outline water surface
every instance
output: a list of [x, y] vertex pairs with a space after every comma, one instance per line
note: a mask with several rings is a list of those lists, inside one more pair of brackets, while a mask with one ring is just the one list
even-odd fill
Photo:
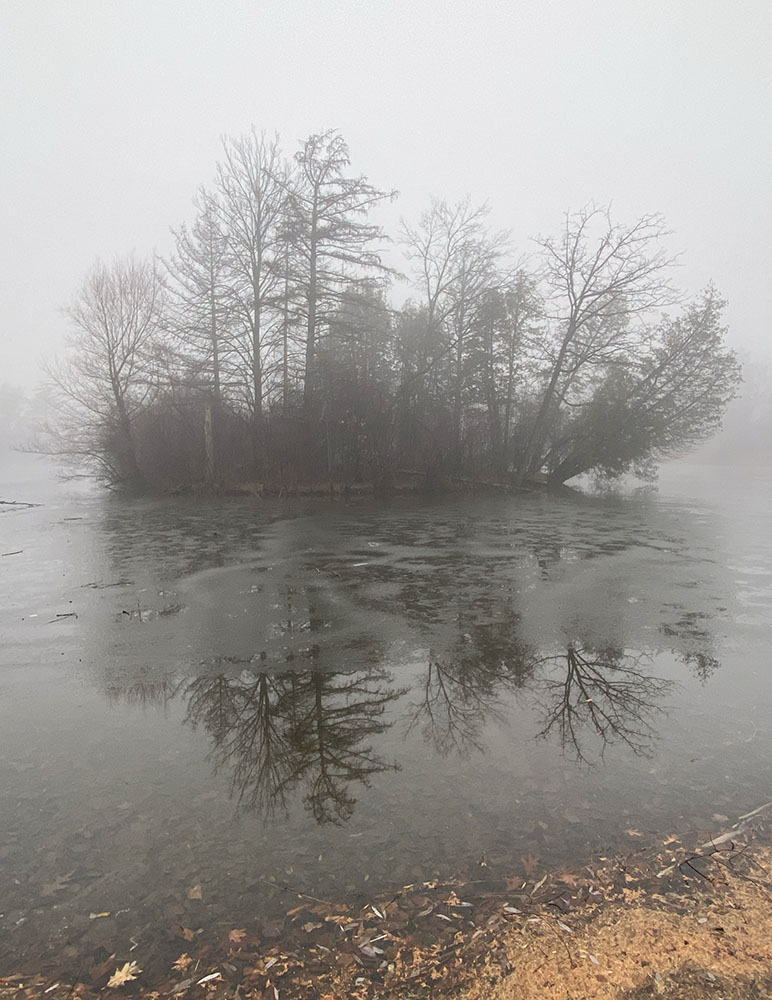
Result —
[[659, 492], [605, 498], [532, 496], [346, 503], [119, 499], [82, 487], [56, 485], [26, 460], [3, 485], [0, 498], [41, 502], [41, 507], [2, 510], [0, 572], [0, 974], [27, 962], [67, 965], [105, 950], [136, 953], [160, 966], [179, 955], [181, 925], [209, 940], [235, 926], [272, 937], [298, 891], [329, 899], [363, 900], [385, 888], [435, 876], [471, 875], [480, 863], [509, 872], [581, 861], [596, 852], [623, 849], [635, 834], [716, 830], [714, 815], [735, 816], [772, 797], [768, 637], [772, 616], [772, 479], [678, 466], [665, 472]]

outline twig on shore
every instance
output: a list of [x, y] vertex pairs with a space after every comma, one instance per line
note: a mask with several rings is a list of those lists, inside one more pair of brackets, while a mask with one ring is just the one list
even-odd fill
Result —
[[735, 827], [739, 825], [739, 823], [752, 817], [772, 806], [772, 800], [759, 807], [749, 812], [738, 817], [738, 822]]

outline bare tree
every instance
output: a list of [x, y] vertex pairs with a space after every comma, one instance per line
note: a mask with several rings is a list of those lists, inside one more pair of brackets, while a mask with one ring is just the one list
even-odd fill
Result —
[[534, 375], [533, 367], [534, 345], [542, 339], [543, 302], [538, 292], [536, 278], [519, 265], [500, 287], [491, 288], [485, 295], [478, 311], [472, 331], [471, 355], [472, 383], [488, 414], [488, 440], [493, 466], [499, 472], [507, 471], [513, 460], [512, 438], [518, 421], [523, 418], [521, 397], [525, 396]]
[[111, 265], [97, 263], [86, 278], [73, 303], [64, 310], [72, 325], [65, 358], [52, 363], [46, 371], [55, 391], [57, 415], [48, 427], [51, 450], [58, 454], [85, 461], [112, 483], [138, 487], [143, 484], [134, 438], [134, 423], [137, 416], [147, 405], [155, 390], [154, 370], [157, 360], [164, 302], [163, 284], [155, 265], [132, 257], [117, 258]]
[[362, 282], [371, 287], [375, 276], [386, 274], [377, 245], [384, 237], [381, 228], [366, 220], [370, 212], [380, 202], [395, 196], [395, 192], [383, 192], [370, 185], [365, 177], [352, 177], [345, 175], [350, 163], [347, 144], [337, 131], [327, 131], [308, 137], [295, 157], [297, 167], [291, 188], [291, 214], [292, 238], [299, 265], [299, 284], [303, 291], [303, 309], [306, 319], [304, 405], [307, 415], [314, 394], [317, 345], [321, 327], [331, 312], [337, 308], [344, 294], [350, 295], [354, 286]]
[[508, 243], [506, 233], [492, 233], [486, 225], [487, 205], [474, 209], [468, 197], [453, 206], [436, 200], [422, 216], [417, 227], [402, 226], [402, 241], [409, 260], [413, 263], [417, 282], [422, 291], [429, 337], [439, 345], [434, 363], [447, 371], [444, 390], [450, 395], [453, 448], [457, 465], [460, 458], [462, 415], [469, 387], [473, 380], [471, 343], [474, 331], [491, 291], [498, 288], [504, 281], [498, 266]]
[[569, 393], [586, 371], [625, 357], [631, 348], [632, 321], [673, 302], [675, 296], [667, 275], [676, 258], [666, 252], [661, 242], [668, 233], [660, 215], [646, 215], [631, 225], [613, 223], [609, 210], [591, 206], [575, 214], [567, 214], [562, 235], [557, 239], [542, 238], [537, 241], [542, 250], [545, 280], [550, 296], [553, 337], [547, 345], [545, 384], [520, 466], [520, 479], [524, 480], [536, 473], [543, 463], [545, 442]]
[[229, 292], [234, 304], [234, 318], [241, 331], [234, 339], [233, 346], [241, 361], [245, 393], [257, 435], [260, 431], [266, 394], [265, 371], [268, 356], [275, 348], [282, 320], [282, 312], [279, 306], [283, 289], [282, 277], [285, 255], [286, 179], [287, 169], [283, 161], [277, 137], [269, 139], [264, 134], [253, 131], [248, 137], [224, 140], [224, 160], [218, 166], [216, 211], [226, 250], [225, 257]]
[[223, 386], [222, 357], [233, 312], [230, 289], [227, 281], [226, 238], [221, 226], [220, 211], [214, 196], [202, 189], [195, 200], [197, 215], [191, 227], [182, 226], [172, 230], [175, 246], [174, 254], [165, 262], [169, 277], [170, 306], [169, 323], [187, 367], [190, 382], [211, 392], [216, 409], [221, 405]]
[[614, 477], [632, 468], [641, 476], [653, 474], [657, 460], [677, 453], [704, 440], [719, 426], [722, 413], [737, 391], [741, 379], [739, 362], [724, 344], [725, 330], [720, 323], [724, 304], [711, 287], [676, 317], [666, 317], [651, 330], [647, 348], [625, 359], [624, 363], [611, 366], [584, 405], [576, 408], [551, 445], [549, 459], [551, 480], [560, 482], [591, 469], [599, 477]]

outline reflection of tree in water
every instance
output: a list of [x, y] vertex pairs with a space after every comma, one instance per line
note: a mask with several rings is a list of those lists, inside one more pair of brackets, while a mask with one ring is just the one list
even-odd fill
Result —
[[700, 681], [705, 684], [720, 665], [719, 659], [707, 653], [692, 650], [679, 654], [679, 659], [689, 667]]
[[[163, 703], [182, 696], [187, 702], [187, 722], [203, 727], [211, 738], [214, 770], [230, 773], [232, 792], [242, 806], [267, 814], [287, 808], [291, 793], [300, 792], [307, 809], [319, 823], [346, 823], [356, 805], [355, 784], [367, 786], [374, 775], [398, 767], [379, 758], [372, 745], [393, 723], [386, 718], [387, 707], [405, 691], [394, 689], [391, 676], [373, 664], [342, 674], [318, 669], [319, 645], [285, 647], [284, 658], [298, 670], [270, 671], [267, 652], [248, 659], [222, 657], [204, 664], [198, 676], [180, 679], [161, 669], [105, 671], [107, 696], [136, 704]], [[656, 737], [655, 722], [672, 682], [651, 675], [649, 655], [624, 650], [622, 642], [592, 643], [571, 642], [556, 651], [545, 651], [520, 639], [520, 617], [501, 596], [473, 602], [459, 615], [455, 640], [446, 652], [430, 651], [424, 674], [416, 679], [409, 721], [441, 755], [484, 751], [484, 726], [504, 717], [515, 696], [531, 691], [542, 714], [539, 736], [555, 736], [564, 750], [586, 762], [613, 743], [622, 744], [638, 754], [648, 754]], [[718, 665], [704, 615], [678, 607], [662, 630], [669, 638], [673, 654], [704, 680]], [[281, 623], [283, 636], [296, 628], [305, 634], [323, 620], [313, 608], [289, 608]], [[346, 654], [360, 663], [381, 654], [367, 641], [361, 649], [349, 644]], [[573, 621], [571, 631], [581, 633], [580, 623]]]
[[110, 702], [115, 703], [124, 702], [133, 706], [144, 707], [162, 705], [167, 706], [177, 694], [177, 683], [171, 674], [154, 670], [148, 667], [136, 667], [128, 672], [124, 669], [106, 670], [103, 685], [104, 692]]
[[423, 736], [444, 756], [454, 751], [466, 756], [473, 750], [484, 751], [482, 734], [486, 723], [503, 717], [505, 707], [514, 694], [530, 690], [536, 692], [544, 720], [538, 736], [556, 734], [564, 751], [569, 750], [586, 763], [590, 756], [589, 741], [600, 740], [601, 757], [606, 746], [621, 742], [638, 754], [647, 754], [656, 736], [654, 721], [673, 682], [652, 675], [647, 668], [650, 659], [645, 653], [631, 653], [615, 647], [599, 648], [570, 644], [561, 653], [545, 654], [518, 641], [515, 617], [506, 621], [467, 629], [456, 642], [449, 656], [441, 657], [432, 651], [420, 686], [421, 700], [414, 704], [409, 728], [420, 726]]
[[253, 675], [246, 671], [238, 677], [229, 677], [223, 674], [198, 676], [185, 685], [183, 693], [188, 700], [187, 719], [195, 726], [202, 724], [212, 739], [212, 753], [216, 773], [227, 767], [231, 769], [231, 790], [247, 808], [259, 809], [268, 815], [286, 806], [286, 794], [297, 781], [297, 771], [284, 708], [284, 686], [281, 678], [275, 678], [265, 673]]
[[681, 608], [676, 608], [677, 616], [672, 620], [662, 624], [661, 630], [671, 643], [675, 643], [679, 648], [674, 650], [679, 660], [688, 666], [699, 680], [704, 684], [720, 665], [719, 661], [714, 655], [714, 636], [705, 626], [709, 620], [707, 613]]
[[454, 750], [466, 756], [473, 750], [484, 750], [482, 731], [487, 721], [500, 717], [506, 695], [522, 687], [529, 673], [528, 649], [519, 642], [514, 633], [516, 618], [510, 614], [502, 621], [468, 626], [458, 639], [448, 657], [441, 657], [430, 650], [427, 668], [420, 687], [421, 700], [413, 706], [410, 728], [419, 726], [424, 736], [444, 756]]
[[212, 751], [216, 771], [228, 767], [232, 776], [232, 789], [242, 804], [269, 813], [286, 807], [288, 792], [302, 783], [305, 790], [304, 803], [318, 822], [343, 823], [351, 817], [357, 799], [349, 789], [354, 782], [368, 786], [372, 775], [398, 767], [386, 763], [377, 756], [367, 740], [384, 732], [392, 724], [383, 717], [387, 706], [403, 692], [390, 687], [391, 676], [378, 668], [341, 675], [312, 670], [280, 673], [254, 672], [251, 660], [238, 677], [221, 674], [200, 676], [189, 682], [183, 692], [188, 701], [187, 719], [195, 725], [202, 724], [212, 738]]
[[369, 786], [370, 776], [388, 769], [398, 770], [397, 764], [388, 765], [375, 756], [371, 745], [362, 745], [367, 740], [384, 732], [391, 724], [383, 719], [385, 708], [403, 692], [387, 687], [391, 677], [381, 669], [344, 675], [310, 672], [300, 675], [293, 700], [292, 741], [297, 754], [298, 772], [307, 783], [305, 804], [318, 822], [344, 823], [352, 815], [356, 799], [349, 793], [348, 786], [355, 782]]
[[656, 735], [652, 719], [662, 710], [660, 700], [673, 686], [673, 682], [648, 674], [644, 668], [649, 659], [644, 653], [631, 654], [616, 648], [597, 649], [570, 644], [564, 653], [539, 657], [538, 663], [552, 667], [552, 673], [541, 682], [541, 699], [545, 714], [545, 721], [539, 735], [544, 737], [556, 731], [564, 751], [570, 748], [579, 760], [588, 761], [585, 742], [587, 732], [601, 739], [601, 756], [607, 745], [618, 742], [625, 744], [635, 753], [641, 755], [647, 754]]

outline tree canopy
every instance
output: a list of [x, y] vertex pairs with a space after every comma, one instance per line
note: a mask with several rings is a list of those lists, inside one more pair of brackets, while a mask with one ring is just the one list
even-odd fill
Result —
[[[51, 428], [52, 449], [86, 463], [112, 484], [172, 488], [206, 482], [211, 487], [250, 481], [279, 489], [314, 482], [389, 484], [407, 476], [426, 485], [453, 476], [516, 486], [536, 481], [560, 484], [584, 472], [612, 479], [629, 471], [649, 475], [659, 460], [694, 446], [714, 432], [740, 381], [740, 367], [725, 342], [724, 303], [713, 286], [688, 301], [674, 289], [669, 233], [657, 214], [625, 224], [594, 204], [565, 215], [559, 234], [536, 239], [537, 252], [526, 260], [515, 255], [508, 235], [490, 228], [488, 207], [434, 200], [415, 224], [403, 223], [398, 238], [408, 276], [397, 275], [382, 258], [388, 237], [375, 218], [379, 206], [395, 196], [352, 171], [347, 142], [335, 131], [320, 132], [301, 142], [294, 156], [285, 156], [278, 138], [254, 131], [225, 141], [212, 183], [197, 192], [193, 222], [173, 229], [173, 251], [164, 261], [97, 263], [67, 310], [72, 330], [65, 357], [49, 368], [60, 408]], [[394, 294], [410, 280], [413, 295], [397, 308]]]

